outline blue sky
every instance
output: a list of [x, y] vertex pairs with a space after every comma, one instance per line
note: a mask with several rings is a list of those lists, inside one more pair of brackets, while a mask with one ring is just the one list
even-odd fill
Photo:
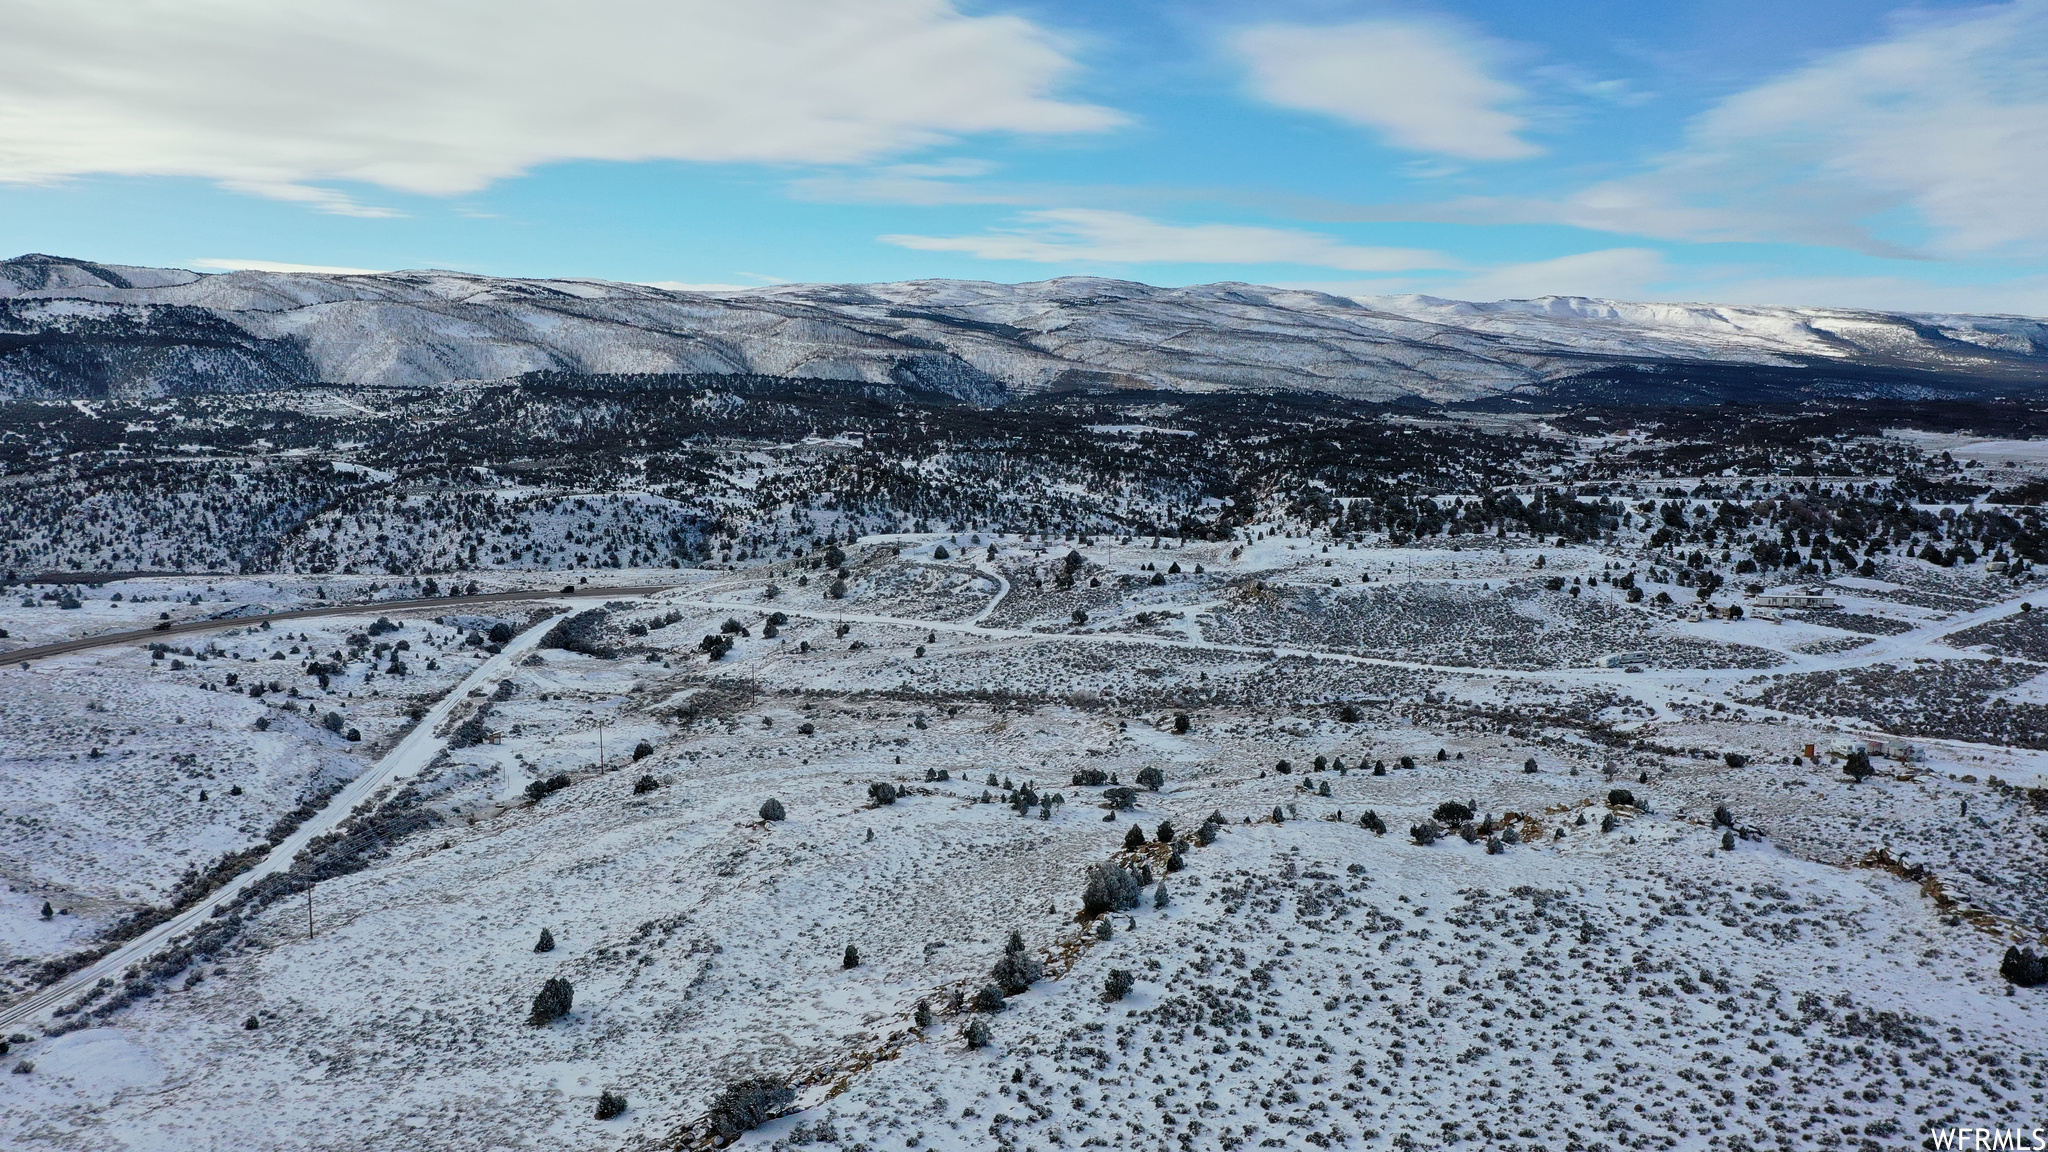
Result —
[[2048, 314], [2048, 0], [1910, 5], [1804, 0], [1529, 3], [869, 0], [623, 0], [575, 5], [511, 0], [354, 0], [349, 6], [256, 0], [157, 0], [122, 6], [0, 0], [0, 250], [185, 267], [441, 268], [696, 286], [954, 277], [1017, 281], [1086, 273], [1169, 285], [1224, 280], [1487, 299], [1548, 294]]

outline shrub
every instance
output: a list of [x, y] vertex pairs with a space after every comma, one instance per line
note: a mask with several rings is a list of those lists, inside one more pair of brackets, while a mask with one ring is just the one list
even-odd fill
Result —
[[1099, 787], [1108, 784], [1108, 774], [1100, 769], [1089, 768], [1076, 771], [1073, 775], [1073, 785], [1078, 786], [1084, 786]]
[[1474, 814], [1471, 808], [1462, 802], [1447, 801], [1437, 806], [1432, 815], [1432, 819], [1438, 824], [1455, 827], [1471, 820]]
[[1604, 833], [1610, 832], [1619, 826], [1620, 821], [1611, 811], [1603, 817], [1601, 824], [1601, 831]]
[[1736, 846], [1736, 835], [1732, 830], [1724, 831], [1721, 840], [1721, 847], [1727, 851], [1733, 851]]
[[1611, 807], [1630, 806], [1635, 806], [1636, 798], [1631, 790], [1618, 788], [1610, 790], [1607, 797], [1607, 802]]
[[965, 1043], [969, 1049], [978, 1049], [986, 1047], [992, 1040], [991, 1031], [985, 1019], [977, 1017], [969, 1022], [964, 1032]]
[[1137, 794], [1134, 789], [1122, 786], [1106, 788], [1102, 794], [1104, 807], [1113, 810], [1127, 810], [1136, 807]]
[[1408, 755], [1403, 755], [1399, 760], [1400, 767], [1405, 770], [1413, 770], [1416, 766], [1413, 757]]
[[638, 761], [644, 759], [651, 755], [654, 750], [653, 744], [645, 740], [640, 740], [632, 751], [632, 761]]
[[989, 1013], [1002, 1011], [1007, 1006], [1003, 990], [993, 982], [985, 985], [974, 996], [972, 1002], [973, 1009], [978, 1012]]
[[795, 1099], [796, 1093], [785, 1081], [776, 1078], [754, 1077], [729, 1085], [712, 1101], [707, 1114], [707, 1123], [712, 1133], [727, 1143], [774, 1118], [781, 1108]]
[[2020, 987], [2036, 987], [2048, 982], [2048, 960], [2036, 955], [2032, 948], [2009, 946], [2004, 955], [2000, 967], [2000, 974], [2011, 983]]
[[336, 734], [342, 734], [345, 722], [338, 712], [330, 711], [322, 719], [321, 724], [327, 730]]
[[1504, 850], [1503, 841], [1497, 836], [1488, 838], [1486, 845], [1486, 850], [1489, 855], [1501, 854]]
[[1376, 835], [1385, 835], [1386, 827], [1381, 817], [1374, 810], [1368, 810], [1361, 817], [1359, 821], [1361, 827], [1372, 832]]
[[1176, 734], [1187, 734], [1191, 728], [1191, 718], [1186, 712], [1174, 714], [1172, 731]]
[[633, 791], [635, 795], [643, 795], [656, 790], [660, 787], [660, 782], [650, 775], [643, 774], [634, 784]]
[[1119, 1001], [1125, 998], [1134, 987], [1134, 977], [1130, 969], [1111, 969], [1105, 981], [1104, 992], [1104, 999], [1108, 1001]]
[[1713, 816], [1714, 825], [1733, 829], [1735, 822], [1731, 811], [1725, 803], [1716, 806]]
[[1167, 885], [1162, 882], [1156, 885], [1154, 892], [1154, 909], [1162, 909], [1168, 906], [1170, 900]]
[[1356, 706], [1352, 704], [1345, 704], [1341, 710], [1339, 716], [1340, 722], [1353, 724], [1361, 722], [1362, 717]]
[[913, 1010], [913, 1021], [915, 1026], [920, 1029], [928, 1028], [933, 1021], [933, 1014], [927, 1000], [920, 998], [915, 1004]]
[[543, 927], [540, 932], [539, 937], [533, 949], [534, 953], [543, 953], [551, 951], [555, 948], [555, 942], [550, 929]]
[[1171, 844], [1175, 837], [1176, 831], [1170, 821], [1162, 821], [1156, 830], [1155, 837], [1158, 843], [1165, 844]]
[[893, 784], [886, 782], [877, 782], [869, 784], [868, 795], [872, 803], [877, 806], [888, 805], [893, 805], [901, 794]]
[[1441, 830], [1434, 824], [1425, 823], [1412, 826], [1410, 832], [1411, 838], [1415, 844], [1423, 846], [1431, 845], [1439, 839]]
[[996, 963], [991, 972], [991, 978], [1003, 994], [1012, 996], [1024, 993], [1032, 984], [1043, 976], [1043, 964], [1029, 953], [1020, 949], [1016, 951], [1009, 951]]
[[1166, 872], [1171, 873], [1183, 870], [1186, 866], [1183, 852], [1180, 844], [1175, 844], [1170, 853], [1166, 866]]
[[1285, 759], [1276, 762], [1274, 771], [1280, 774], [1291, 774], [1292, 770], [1291, 762]]
[[1085, 915], [1094, 916], [1107, 912], [1137, 908], [1139, 900], [1139, 885], [1135, 876], [1120, 864], [1109, 862], [1091, 865], [1088, 871], [1083, 894], [1083, 910]]
[[771, 797], [762, 804], [759, 810], [759, 817], [765, 821], [776, 822], [785, 820], [787, 815], [784, 805], [776, 798]]
[[1872, 765], [1867, 751], [1861, 748], [1851, 751], [1845, 761], [1844, 772], [1855, 780], [1860, 782], [1875, 774], [1875, 769]]
[[1139, 771], [1136, 778], [1138, 785], [1152, 791], [1159, 791], [1163, 786], [1165, 779], [1162, 770], [1155, 766], [1147, 766]]
[[1537, 762], [1534, 757], [1530, 757], [1524, 761], [1523, 772], [1526, 774], [1536, 774], [1539, 770]]
[[855, 945], [849, 943], [845, 949], [842, 960], [842, 969], [848, 969], [858, 967], [861, 961], [860, 953]]
[[534, 998], [528, 1022], [537, 1026], [546, 1025], [568, 1014], [571, 1009], [573, 1000], [573, 986], [565, 978], [555, 977], [548, 980]]
[[1724, 761], [1729, 768], [1743, 768], [1747, 763], [1747, 756], [1734, 752], [1726, 752], [1723, 756]]
[[609, 1120], [622, 1114], [627, 1108], [627, 1102], [625, 1098], [608, 1090], [603, 1090], [598, 1099], [594, 1115], [597, 1120]]
[[1126, 850], [1133, 850], [1142, 847], [1145, 843], [1145, 835], [1141, 826], [1133, 825], [1125, 835], [1123, 845]]

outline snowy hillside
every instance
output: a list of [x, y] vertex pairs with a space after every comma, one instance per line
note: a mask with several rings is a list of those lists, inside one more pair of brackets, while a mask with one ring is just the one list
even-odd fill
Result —
[[246, 271], [219, 275], [103, 265], [32, 255], [0, 263], [0, 395], [65, 398], [256, 390], [314, 383], [425, 387], [550, 370], [583, 374], [743, 374], [902, 384], [985, 404], [1055, 389], [1308, 390], [1372, 400], [1472, 401], [1511, 392], [1570, 395], [1572, 379], [1605, 373], [1649, 373], [1658, 387], [1766, 399], [1809, 395], [1930, 396], [2027, 391], [2048, 383], [2048, 324], [2028, 318], [1906, 315], [1847, 310], [1641, 304], [1571, 298], [1472, 304], [1421, 297], [1352, 298], [1242, 284], [1165, 288], [1084, 277], [1015, 285], [956, 281], [786, 286], [713, 295], [591, 280], [516, 280], [428, 270], [354, 276]]

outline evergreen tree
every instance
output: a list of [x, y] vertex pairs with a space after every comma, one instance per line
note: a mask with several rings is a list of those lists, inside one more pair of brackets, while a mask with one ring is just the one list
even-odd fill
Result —
[[540, 932], [539, 937], [533, 949], [534, 953], [543, 953], [551, 951], [555, 948], [555, 941], [550, 929], [543, 927]]
[[776, 798], [771, 797], [764, 802], [759, 810], [759, 815], [762, 820], [772, 822], [785, 821], [787, 814], [784, 805]]
[[1105, 980], [1104, 999], [1108, 1001], [1119, 1001], [1125, 998], [1134, 987], [1134, 977], [1129, 969], [1112, 969]]
[[851, 969], [857, 967], [861, 961], [860, 953], [855, 945], [849, 943], [845, 949], [842, 961], [842, 969]]
[[1127, 832], [1123, 842], [1125, 850], [1133, 850], [1142, 847], [1145, 843], [1145, 835], [1141, 826], [1133, 825]]
[[537, 1026], [549, 1024], [569, 1013], [573, 1002], [573, 987], [567, 979], [556, 977], [548, 980], [534, 999], [528, 1022]]
[[627, 1102], [625, 1098], [608, 1090], [603, 1090], [598, 1099], [594, 1115], [597, 1120], [609, 1120], [622, 1114], [627, 1108]]

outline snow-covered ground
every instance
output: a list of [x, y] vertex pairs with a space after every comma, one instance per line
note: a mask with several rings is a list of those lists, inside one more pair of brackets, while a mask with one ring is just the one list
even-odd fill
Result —
[[[2042, 805], [2019, 787], [2048, 784], [2048, 740], [2029, 737], [2048, 665], [2018, 589], [1909, 561], [1837, 586], [1841, 609], [1729, 621], [1624, 596], [1620, 552], [1489, 539], [1459, 548], [1331, 547], [1308, 537], [1178, 547], [920, 535], [849, 545], [844, 600], [817, 559], [694, 574], [687, 586], [613, 605], [585, 652], [544, 645], [457, 701], [415, 795], [428, 818], [312, 891], [258, 908], [236, 934], [128, 1008], [52, 1037], [21, 1026], [0, 1085], [0, 1143], [48, 1148], [604, 1148], [690, 1145], [720, 1089], [753, 1075], [790, 1081], [797, 1110], [743, 1137], [745, 1146], [880, 1148], [1740, 1148], [1800, 1142], [1875, 1149], [1916, 1145], [1931, 1125], [2028, 1126], [2043, 1121], [2042, 993], [2000, 979], [2000, 954], [2048, 928]], [[177, 638], [193, 657], [104, 648], [5, 671], [5, 969], [14, 981], [255, 834], [313, 781], [361, 772], [409, 725], [402, 705], [437, 699], [478, 665], [468, 628], [402, 616], [408, 674], [359, 658], [324, 691], [301, 669], [376, 621], [365, 615]], [[1166, 890], [1104, 920], [1079, 915], [1090, 865], [1148, 865]], [[1013, 930], [1048, 974], [996, 1013], [971, 1010]], [[1847, 737], [1910, 743], [1914, 755], [1855, 785], [1827, 749]], [[1410, 837], [1449, 801], [1490, 822], [1475, 841]], [[526, 1023], [550, 977], [572, 981], [573, 1009], [553, 1024]], [[1187, 838], [1213, 813], [1222, 826], [1169, 874], [1159, 826]], [[22, 630], [108, 608], [6, 607], [0, 626]], [[208, 611], [298, 600], [218, 580]], [[261, 668], [287, 686], [253, 700], [221, 683]], [[1134, 810], [1110, 811], [1093, 772], [1137, 788]], [[359, 743], [307, 722], [306, 706], [345, 712]], [[41, 920], [39, 894], [62, 885], [73, 914]], [[593, 1117], [601, 1090], [628, 1100], [620, 1117]], [[1113, 970], [1132, 974], [1128, 996], [1103, 998]], [[1025, 784], [1050, 807], [1012, 808]], [[1742, 834], [1723, 849], [1722, 804]]]

